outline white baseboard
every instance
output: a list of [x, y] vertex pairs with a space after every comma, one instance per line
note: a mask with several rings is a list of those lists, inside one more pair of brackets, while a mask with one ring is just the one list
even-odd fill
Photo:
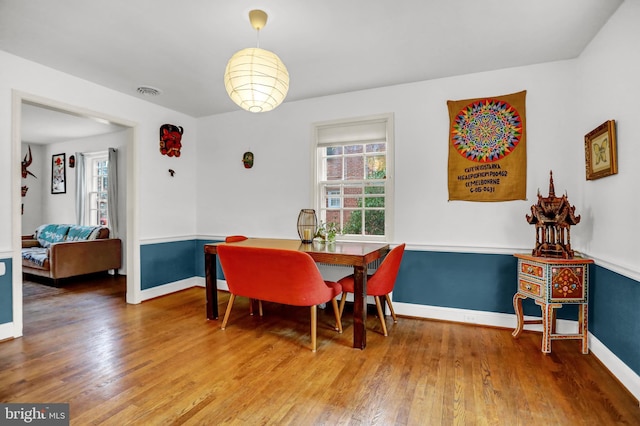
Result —
[[200, 277], [192, 277], [187, 279], [181, 280], [147, 289], [141, 291], [141, 301], [147, 300], [166, 295], [183, 290], [196, 286], [200, 286], [198, 278]]
[[217, 282], [217, 288], [218, 290], [229, 291], [226, 281], [227, 280], [222, 280], [218, 279]]
[[606, 367], [629, 391], [639, 402], [640, 407], [640, 377], [623, 362], [593, 335], [589, 332], [589, 347], [591, 351]]
[[20, 335], [16, 335], [14, 324], [13, 322], [8, 322], [10, 323], [6, 323], [0, 324], [0, 341], [20, 337]]
[[[418, 305], [398, 302], [393, 302], [394, 309], [396, 314], [420, 318], [475, 324], [505, 328], [515, 328], [517, 322], [515, 314], [494, 313], [490, 312], [422, 305]], [[640, 402], [640, 376], [633, 371], [593, 335], [589, 333], [589, 349], [603, 364], [627, 389], [636, 399]], [[557, 323], [557, 329], [559, 333], [577, 333], [578, 321], [563, 320], [559, 319]], [[524, 330], [542, 331], [542, 326], [537, 324], [527, 324]], [[525, 320], [532, 320], [541, 318], [525, 316]]]

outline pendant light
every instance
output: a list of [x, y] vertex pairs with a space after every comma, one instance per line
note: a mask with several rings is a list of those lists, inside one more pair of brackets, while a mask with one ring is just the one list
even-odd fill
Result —
[[[289, 85], [289, 77], [286, 67], [275, 53], [259, 48], [259, 39], [257, 48], [246, 48], [235, 53], [228, 62], [224, 75], [225, 87], [230, 98], [238, 105], [245, 110], [256, 113], [269, 111], [277, 107], [286, 97]], [[264, 11], [258, 10], [249, 11], [249, 17], [252, 27], [257, 30], [259, 37], [259, 31], [266, 25], [267, 15]]]

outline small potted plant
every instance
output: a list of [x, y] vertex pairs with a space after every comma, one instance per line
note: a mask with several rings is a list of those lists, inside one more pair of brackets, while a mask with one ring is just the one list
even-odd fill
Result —
[[334, 243], [337, 236], [340, 232], [336, 223], [332, 222], [324, 223], [326, 222], [321, 222], [316, 233], [314, 240], [329, 243]]

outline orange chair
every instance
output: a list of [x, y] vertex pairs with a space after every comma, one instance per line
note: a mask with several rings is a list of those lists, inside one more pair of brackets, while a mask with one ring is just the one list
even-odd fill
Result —
[[[384, 296], [391, 312], [394, 323], [397, 323], [397, 318], [393, 308], [389, 293], [393, 290], [405, 248], [404, 243], [392, 249], [386, 256], [374, 274], [367, 277], [367, 295], [374, 297], [384, 336], [388, 335], [384, 314], [381, 307], [380, 296]], [[342, 295], [340, 305], [340, 317], [343, 312], [347, 293], [354, 293], [354, 276], [350, 275], [339, 280], [338, 282], [342, 287]]]
[[231, 236], [227, 236], [225, 239], [226, 244], [227, 243], [231, 243], [236, 242], [243, 241], [247, 239], [248, 239], [248, 237], [240, 235], [235, 235]]
[[[243, 241], [248, 239], [249, 238], [243, 235], [233, 235], [231, 236], [227, 236], [225, 239], [225, 243], [231, 243]], [[252, 298], [249, 303], [249, 311], [250, 315], [254, 315], [254, 304]], [[258, 299], [258, 303], [259, 315], [263, 316], [262, 302]]]
[[324, 280], [315, 262], [307, 253], [293, 250], [253, 247], [229, 244], [217, 246], [217, 253], [231, 294], [221, 328], [225, 330], [236, 295], [253, 299], [297, 306], [309, 306], [311, 313], [311, 350], [316, 352], [317, 318], [317, 305], [332, 301], [338, 331], [342, 333], [337, 297], [343, 290], [338, 283]]

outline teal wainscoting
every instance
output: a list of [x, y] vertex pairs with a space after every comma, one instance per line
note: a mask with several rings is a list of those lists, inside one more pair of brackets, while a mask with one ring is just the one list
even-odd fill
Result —
[[10, 259], [0, 259], [0, 263], [4, 263], [5, 269], [4, 275], [0, 276], [0, 324], [9, 323], [13, 321], [13, 306], [12, 277], [12, 260]]
[[141, 289], [144, 290], [197, 276], [196, 270], [196, 266], [199, 256], [196, 255], [196, 240], [181, 241], [141, 245], [140, 250]]
[[[515, 314], [512, 300], [517, 288], [517, 260], [513, 255], [460, 253], [421, 251], [406, 251], [401, 266], [393, 293], [394, 300], [405, 303], [491, 312]], [[523, 311], [525, 315], [541, 316], [541, 310], [530, 298], [523, 301]], [[569, 305], [559, 310], [557, 317], [576, 320], [578, 307]]]
[[596, 265], [592, 270], [591, 283], [591, 293], [589, 309], [589, 331], [623, 362], [637, 374], [640, 375], [640, 282], [634, 280]]
[[[437, 252], [406, 250], [394, 290], [394, 300], [405, 303], [490, 312], [514, 314], [512, 300], [517, 284], [517, 259], [511, 255]], [[590, 271], [589, 331], [636, 373], [640, 374], [640, 282], [591, 264]], [[156, 244], [141, 246], [142, 281], [144, 289], [194, 276], [204, 277], [204, 245], [217, 241], [207, 240], [194, 240], [185, 242]], [[576, 305], [567, 305], [558, 311], [558, 318], [576, 321], [578, 312]], [[530, 298], [523, 302], [524, 315], [541, 317], [540, 308]], [[217, 278], [224, 278], [218, 263], [217, 268]]]

